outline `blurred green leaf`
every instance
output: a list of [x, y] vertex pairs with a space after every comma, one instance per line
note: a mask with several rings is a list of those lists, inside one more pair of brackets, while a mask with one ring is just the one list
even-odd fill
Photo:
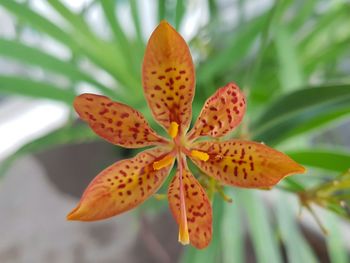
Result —
[[93, 39], [94, 37], [90, 29], [87, 25], [83, 18], [83, 17], [78, 14], [76, 14], [69, 10], [63, 3], [58, 0], [47, 0], [48, 3], [73, 27], [77, 29], [77, 31], [82, 33], [85, 35], [89, 38]]
[[324, 112], [320, 115], [317, 115], [312, 118], [310, 118], [306, 121], [298, 123], [297, 127], [294, 128], [285, 133], [285, 138], [290, 138], [297, 135], [302, 134], [304, 134], [308, 132], [317, 131], [322, 131], [322, 128], [326, 127], [326, 128], [332, 123], [349, 115], [350, 113], [349, 107], [348, 103], [344, 102], [345, 103], [340, 103], [334, 107], [329, 107], [329, 111], [328, 112]]
[[175, 26], [176, 30], [179, 30], [181, 21], [182, 21], [183, 17], [185, 13], [186, 4], [184, 0], [177, 0], [176, 3], [175, 21]]
[[289, 263], [298, 263], [303, 262], [314, 263], [318, 262], [313, 252], [308, 243], [303, 236], [295, 220], [295, 216], [290, 208], [292, 207], [288, 199], [288, 196], [282, 192], [280, 192], [277, 201], [277, 207], [276, 211], [279, 229], [281, 234], [282, 241], [286, 250], [287, 258]]
[[297, 128], [300, 123], [303, 124], [311, 119], [317, 118], [323, 115], [328, 115], [330, 111], [339, 110], [339, 107], [346, 107], [346, 105], [350, 105], [350, 85], [340, 85], [336, 86], [328, 86], [308, 88], [302, 89], [286, 95], [280, 98], [269, 106], [258, 120], [254, 122], [252, 126], [253, 136], [254, 140], [262, 140], [271, 143], [277, 141], [280, 137], [288, 132], [292, 129]]
[[[119, 49], [114, 45], [107, 43], [101, 39], [96, 37], [91, 31], [84, 20], [80, 15], [74, 13], [58, 0], [48, 0], [48, 2], [72, 27], [71, 33], [77, 45], [84, 50], [84, 52], [93, 62], [102, 67], [127, 87], [136, 88], [138, 85], [135, 77], [127, 70], [127, 65], [129, 65]], [[118, 63], [114, 63], [114, 61], [118, 61]]]
[[[223, 263], [240, 262], [245, 262], [244, 258], [245, 246], [245, 233], [242, 227], [243, 223], [241, 219], [241, 212], [238, 206], [235, 201], [233, 203], [229, 203], [225, 202], [224, 205], [223, 221], [222, 222], [221, 229], [222, 251]], [[234, 191], [231, 189], [226, 189], [228, 194], [234, 197]]]
[[349, 9], [350, 11], [350, 6], [347, 2], [343, 4], [340, 4], [332, 8], [326, 9], [327, 11], [319, 16], [308, 30], [308, 34], [304, 34], [299, 44], [299, 48], [301, 57], [309, 53], [315, 52], [320, 43], [324, 42], [328, 38], [328, 34], [327, 29], [331, 28], [333, 25], [342, 26], [342, 23], [338, 23], [348, 17]]
[[23, 22], [27, 23], [37, 30], [45, 33], [71, 48], [73, 50], [78, 49], [72, 37], [59, 27], [49, 20], [28, 8], [26, 5], [18, 3], [15, 1], [1, 1], [1, 6], [8, 10], [10, 12], [17, 16], [19, 20], [22, 24]]
[[300, 30], [307, 22], [307, 21], [311, 19], [315, 9], [315, 7], [318, 2], [317, 0], [310, 0], [306, 1], [299, 1], [298, 6], [296, 10], [296, 14], [290, 24], [290, 28], [294, 31]]
[[[98, 39], [90, 33], [80, 31], [81, 27], [83, 27], [80, 22], [78, 26], [68, 19], [78, 20], [77, 15], [73, 14], [63, 6], [56, 1], [52, 1], [55, 5], [52, 6], [65, 18], [69, 20], [66, 21], [73, 26], [73, 30], [68, 33], [44, 17], [35, 12], [23, 4], [16, 3], [15, 1], [5, 1], [0, 4], [18, 17], [20, 22], [28, 23], [35, 29], [49, 35], [70, 48], [74, 54], [79, 54], [88, 58], [97, 65], [101, 67], [109, 73], [121, 83], [130, 89], [135, 90], [139, 88], [140, 79], [126, 67], [127, 63], [123, 63], [123, 58], [115, 46], [100, 39]], [[130, 100], [138, 100], [139, 96], [129, 96]], [[115, 61], [119, 61], [119, 63], [115, 63]]]
[[52, 84], [47, 83], [15, 76], [0, 76], [0, 93], [7, 94], [23, 96], [28, 96], [36, 98], [43, 98], [61, 101], [71, 105], [75, 97], [75, 93], [70, 89], [65, 89], [57, 87]]
[[348, 252], [346, 248], [346, 244], [343, 235], [342, 229], [342, 225], [340, 224], [338, 219], [335, 215], [328, 213], [326, 216], [325, 220], [326, 226], [329, 232], [329, 234], [326, 240], [328, 250], [331, 263], [348, 263], [350, 259]]
[[116, 10], [117, 6], [116, 1], [112, 0], [101, 0], [99, 1], [103, 10], [105, 16], [114, 35], [116, 41], [115, 41], [125, 58], [126, 63], [130, 64], [129, 67], [131, 68], [136, 66], [139, 67], [139, 65], [131, 65], [133, 60], [135, 60], [135, 56], [133, 56], [132, 51], [130, 48], [130, 43], [118, 20], [116, 16]]
[[328, 149], [329, 150], [323, 149], [301, 149], [294, 151], [287, 151], [286, 153], [293, 159], [299, 163], [306, 165], [333, 171], [338, 172], [343, 172], [350, 168], [350, 153], [346, 152], [337, 151]]
[[61, 74], [68, 77], [77, 82], [82, 81], [88, 82], [97, 87], [105, 94], [112, 97], [116, 94], [111, 90], [93, 78], [88, 74], [82, 71], [69, 61], [64, 61], [47, 53], [46, 53], [39, 49], [32, 47], [28, 46], [17, 41], [12, 40], [0, 39], [0, 54], [7, 57], [11, 58], [16, 59], [24, 63], [31, 65], [35, 65], [40, 67], [45, 70], [49, 70], [53, 72]]
[[247, 55], [250, 51], [258, 36], [265, 24], [268, 19], [268, 14], [264, 14], [251, 20], [238, 29], [228, 42], [226, 47], [221, 51], [213, 50], [213, 55], [208, 58], [209, 63], [200, 64], [197, 70], [197, 81], [199, 85], [205, 85], [218, 74], [224, 72], [230, 65], [234, 65], [236, 61]]
[[166, 0], [158, 0], [158, 22], [159, 22], [164, 19], [166, 19]]
[[312, 57], [303, 58], [304, 60], [304, 70], [306, 74], [310, 74], [320, 65], [326, 65], [333, 61], [337, 60], [341, 55], [348, 51], [349, 45], [350, 37], [345, 37], [347, 38], [336, 41], [327, 47], [323, 48], [317, 53]]
[[293, 39], [290, 33], [286, 27], [281, 26], [277, 30], [275, 37], [275, 42], [277, 53], [277, 58], [279, 62], [279, 73], [280, 81], [283, 85], [284, 91], [291, 91], [302, 86], [303, 80], [302, 69], [300, 68], [300, 64], [298, 60], [297, 51], [293, 43]]
[[261, 196], [259, 197], [257, 192], [244, 190], [235, 191], [235, 198], [239, 204], [243, 207], [246, 215], [247, 221], [249, 227], [250, 235], [252, 239], [254, 249], [256, 256], [257, 262], [262, 263], [269, 263], [282, 262], [282, 259], [274, 230], [269, 220], [269, 212], [266, 206], [262, 201]]

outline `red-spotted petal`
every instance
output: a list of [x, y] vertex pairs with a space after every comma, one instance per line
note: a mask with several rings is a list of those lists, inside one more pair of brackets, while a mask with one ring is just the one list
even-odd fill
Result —
[[130, 148], [137, 148], [151, 145], [155, 145], [165, 143], [167, 140], [157, 135], [148, 124], [142, 114], [136, 110], [124, 104], [112, 101], [108, 97], [92, 94], [83, 94], [75, 98], [74, 103], [74, 107], [80, 118], [87, 122], [94, 131], [97, 134], [108, 141], [114, 144]]
[[194, 163], [205, 173], [228, 185], [251, 188], [271, 187], [278, 183], [282, 179], [288, 175], [304, 173], [305, 169], [286, 155], [263, 144], [254, 142], [238, 140], [233, 140], [222, 142], [198, 142], [193, 145], [194, 150], [208, 154], [209, 158], [207, 161], [201, 160], [193, 156], [191, 158]]
[[171, 123], [174, 122], [180, 126], [180, 132], [184, 133], [190, 124], [192, 112], [192, 102], [194, 94], [195, 72], [189, 48], [184, 40], [166, 21], [162, 21], [152, 34], [147, 45], [143, 63], [143, 84], [145, 95], [154, 117], [166, 130], [169, 130]]
[[[182, 180], [183, 190], [185, 198], [185, 205], [190, 243], [197, 248], [201, 249], [208, 246], [212, 237], [212, 209], [208, 198], [204, 190], [188, 169], [183, 170]], [[180, 203], [180, 172], [178, 171], [174, 177], [169, 187], [168, 193], [169, 205], [175, 219], [180, 226], [182, 222]]]
[[238, 125], [241, 121], [245, 113], [246, 104], [245, 101], [245, 96], [238, 86], [233, 83], [228, 83], [227, 85], [217, 90], [206, 102], [193, 128], [188, 135], [189, 140], [202, 136], [220, 137], [226, 134]]
[[120, 161], [103, 170], [90, 184], [85, 191], [77, 207], [70, 212], [67, 217], [68, 220], [93, 221], [108, 218], [129, 210], [144, 202], [148, 197], [156, 192], [164, 181], [172, 166], [173, 162], [168, 165], [156, 170], [153, 167], [154, 162], [158, 161], [165, 157], [167, 152], [159, 148], [156, 148], [139, 153], [135, 158]]

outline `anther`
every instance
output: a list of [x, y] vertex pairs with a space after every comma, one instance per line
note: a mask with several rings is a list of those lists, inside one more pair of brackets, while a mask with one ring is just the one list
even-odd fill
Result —
[[171, 122], [170, 125], [168, 132], [168, 134], [169, 134], [171, 138], [175, 138], [176, 137], [178, 133], [178, 129], [179, 127], [178, 123], [174, 122]]
[[209, 159], [209, 155], [207, 153], [200, 151], [196, 150], [192, 150], [191, 152], [191, 156], [196, 158], [202, 161], [207, 161]]
[[153, 166], [154, 170], [159, 170], [170, 165], [173, 162], [174, 158], [173, 156], [169, 155], [166, 156], [160, 160], [153, 163]]

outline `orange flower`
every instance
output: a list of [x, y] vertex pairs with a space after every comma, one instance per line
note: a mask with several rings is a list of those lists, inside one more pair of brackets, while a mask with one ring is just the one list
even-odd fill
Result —
[[66, 216], [70, 220], [91, 221], [103, 219], [120, 214], [135, 207], [143, 202], [157, 191], [168, 175], [176, 158], [178, 169], [168, 189], [169, 206], [179, 226], [179, 241], [183, 244], [191, 244], [198, 248], [205, 248], [210, 243], [212, 235], [212, 211], [210, 202], [205, 191], [187, 167], [186, 157], [190, 158], [204, 173], [227, 185], [249, 188], [271, 187], [287, 175], [304, 172], [304, 168], [285, 155], [260, 143], [238, 140], [230, 140], [221, 142], [195, 141], [199, 138], [205, 136], [217, 138], [225, 135], [238, 125], [244, 116], [246, 104], [244, 95], [236, 85], [231, 83], [217, 90], [215, 94], [208, 99], [192, 129], [187, 133], [191, 120], [195, 81], [195, 72], [189, 49], [184, 40], [166, 21], [162, 21], [152, 34], [147, 46], [142, 68], [144, 93], [149, 106], [156, 121], [167, 130], [170, 140], [157, 135], [140, 112], [124, 104], [112, 101], [104, 96], [89, 94], [82, 94], [75, 99], [74, 106], [81, 119], [87, 122], [97, 134], [111, 143], [129, 148], [138, 148], [152, 145], [154, 148], [143, 151], [133, 158], [116, 162], [101, 172], [90, 184], [85, 191], [77, 207]]

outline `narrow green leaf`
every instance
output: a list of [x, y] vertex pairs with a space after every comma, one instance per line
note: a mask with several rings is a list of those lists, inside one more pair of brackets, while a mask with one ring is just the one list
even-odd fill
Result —
[[344, 237], [342, 233], [341, 224], [341, 222], [338, 217], [330, 213], [327, 213], [325, 220], [326, 226], [329, 232], [329, 234], [326, 240], [328, 252], [330, 257], [331, 263], [347, 263], [350, 261], [350, 257], [346, 248]]
[[20, 22], [24, 22], [29, 24], [37, 30], [45, 33], [51, 36], [69, 47], [73, 50], [77, 50], [78, 48], [74, 42], [73, 38], [59, 27], [53, 23], [49, 20], [30, 9], [26, 5], [18, 3], [15, 1], [2, 1], [0, 5], [15, 15], [19, 18]]
[[164, 19], [166, 19], [165, 15], [166, 13], [166, 0], [158, 0], [158, 22], [159, 22]]
[[215, 20], [218, 16], [218, 10], [219, 10], [217, 1], [215, 0], [207, 0], [207, 6], [208, 4], [211, 19], [209, 20]]
[[184, 0], [178, 0], [176, 1], [176, 5], [175, 22], [175, 26], [176, 30], [179, 30], [180, 25], [182, 21], [185, 11], [185, 4]]
[[0, 93], [13, 94], [23, 96], [27, 96], [37, 98], [44, 98], [56, 100], [64, 102], [70, 105], [74, 101], [75, 93], [70, 89], [64, 89], [56, 87], [52, 84], [42, 82], [24, 78], [20, 77], [8, 76], [0, 76]]
[[110, 96], [116, 95], [110, 89], [106, 87], [102, 84], [94, 79], [89, 75], [78, 68], [72, 63], [68, 61], [64, 61], [47, 53], [46, 53], [39, 49], [32, 47], [26, 45], [17, 41], [2, 39], [0, 39], [0, 55], [15, 59], [30, 65], [35, 65], [40, 67], [44, 70], [49, 70], [56, 73], [62, 74], [70, 78], [75, 81], [84, 81], [88, 82], [93, 85], [94, 85], [107, 95]]
[[299, 163], [306, 165], [338, 172], [343, 172], [350, 168], [350, 152], [344, 152], [327, 149], [301, 149], [294, 151], [287, 151], [286, 153], [292, 158]]
[[135, 28], [136, 34], [138, 41], [138, 42], [143, 43], [143, 41], [141, 25], [140, 17], [138, 8], [138, 4], [137, 0], [131, 0], [129, 1], [131, 9], [131, 14], [133, 19], [133, 23]]
[[[269, 52], [269, 47], [272, 39], [277, 31], [276, 27], [282, 23], [282, 17], [287, 7], [291, 4], [291, 0], [287, 0], [283, 1], [277, 1], [275, 5], [272, 6], [268, 12], [266, 12], [267, 18], [264, 22], [259, 41], [260, 41], [259, 49], [257, 53], [256, 57], [252, 62], [249, 69], [247, 71], [244, 82], [244, 88], [251, 88], [255, 87], [257, 82], [257, 78], [260, 72], [261, 67]], [[243, 1], [241, 1], [240, 5], [243, 6]], [[240, 21], [244, 20], [241, 15]], [[245, 21], [242, 25], [246, 23]]]
[[277, 57], [279, 66], [279, 77], [284, 91], [291, 91], [302, 86], [303, 82], [302, 69], [300, 68], [300, 64], [298, 60], [297, 51], [293, 42], [294, 42], [292, 36], [286, 27], [281, 26], [277, 29], [277, 33], [275, 35], [275, 44], [277, 53]]
[[[108, 72], [122, 84], [130, 89], [135, 90], [140, 86], [140, 80], [122, 63], [123, 59], [120, 53], [114, 45], [105, 42], [92, 36], [91, 34], [85, 34], [85, 32], [80, 32], [78, 27], [69, 34], [42, 16], [27, 7], [26, 5], [17, 3], [14, 1], [5, 1], [0, 4], [18, 17], [20, 22], [24, 22], [30, 24], [33, 28], [51, 36], [62, 43], [68, 46], [73, 52], [89, 58], [93, 62]], [[139, 96], [129, 98], [133, 100], [138, 100]], [[63, 10], [57, 9], [58, 12]], [[116, 63], [117, 60], [120, 63]]]
[[[241, 219], [241, 212], [238, 206], [235, 201], [232, 203], [224, 203], [224, 207], [223, 220], [221, 228], [222, 250], [223, 263], [240, 262], [245, 262], [244, 256], [244, 252], [245, 248], [244, 245], [245, 235], [244, 230], [242, 227], [243, 223]], [[234, 191], [226, 189], [228, 194], [234, 197]]]
[[92, 33], [90, 29], [82, 17], [78, 14], [76, 14], [71, 11], [61, 2], [57, 0], [47, 0], [47, 1], [66, 21], [80, 32], [89, 36], [90, 37], [92, 37]]
[[239, 190], [235, 192], [235, 198], [245, 211], [249, 228], [251, 238], [252, 238], [253, 245], [256, 256], [257, 262], [262, 263], [275, 263], [282, 262], [282, 259], [274, 230], [270, 221], [269, 220], [269, 213], [266, 207], [262, 201], [261, 197], [258, 196], [258, 193], [252, 190]]
[[289, 197], [286, 193], [280, 192], [277, 201], [277, 207], [276, 211], [278, 223], [279, 230], [280, 230], [282, 240], [286, 250], [287, 258], [289, 263], [298, 263], [303, 262], [314, 263], [318, 262], [314, 254], [309, 245], [305, 239], [297, 225], [295, 220], [295, 216], [292, 211], [290, 201], [288, 198]]
[[116, 16], [116, 8], [117, 6], [115, 1], [113, 0], [100, 0], [100, 3], [103, 10], [105, 16], [108, 22], [116, 40], [117, 44], [122, 51], [122, 54], [126, 57], [125, 61], [130, 63], [132, 58], [132, 55], [129, 41], [120, 24]]
[[328, 9], [325, 14], [320, 15], [314, 24], [312, 28], [309, 29], [309, 33], [304, 35], [306, 36], [300, 41], [299, 46], [300, 51], [302, 56], [314, 50], [315, 50], [315, 45], [322, 37], [327, 39], [327, 33], [328, 33], [326, 29], [337, 24], [342, 25], [338, 23], [343, 20], [344, 16], [346, 18], [350, 9], [350, 6], [347, 4], [342, 4], [332, 8]]
[[306, 121], [302, 123], [299, 123], [298, 126], [291, 130], [282, 137], [286, 137], [291, 138], [291, 137], [310, 132], [317, 131], [322, 131], [322, 128], [325, 127], [336, 121], [338, 121], [342, 119], [342, 118], [346, 118], [350, 113], [350, 105], [346, 103], [343, 104], [345, 105], [339, 105], [335, 107], [328, 112], [323, 112], [322, 115], [318, 115], [313, 118], [310, 118]]
[[253, 136], [255, 140], [266, 140], [271, 141], [279, 139], [273, 132], [277, 133], [282, 131], [286, 134], [288, 126], [297, 127], [299, 121], [304, 123], [311, 118], [317, 117], [323, 114], [327, 114], [331, 110], [339, 110], [339, 107], [344, 107], [350, 100], [350, 85], [340, 85], [336, 86], [327, 86], [308, 88], [302, 89], [286, 95], [280, 98], [272, 104], [252, 126]]
[[347, 37], [338, 41], [332, 42], [329, 46], [325, 47], [321, 47], [323, 48], [318, 52], [317, 53], [307, 57], [303, 57], [304, 69], [304, 70], [306, 74], [310, 74], [316, 70], [318, 65], [326, 65], [339, 59], [342, 55], [348, 51], [349, 47], [350, 36]]
[[299, 2], [299, 6], [296, 11], [296, 14], [291, 22], [290, 27], [293, 30], [291, 31], [296, 31], [303, 27], [306, 23], [306, 21], [310, 19], [315, 8], [315, 6], [317, 3], [317, 1], [315, 0], [307, 0], [309, 1], [305, 1]]
[[268, 18], [268, 14], [264, 14], [246, 23], [234, 33], [232, 38], [229, 42], [227, 47], [223, 51], [219, 51], [215, 50], [212, 57], [209, 57], [208, 60], [211, 63], [200, 64], [197, 70], [197, 79], [198, 85], [206, 85], [210, 80], [216, 76], [221, 72], [225, 71], [229, 67], [235, 64], [238, 60], [247, 55], [265, 24]]
[[[260, 133], [255, 134], [254, 139], [259, 141], [263, 141], [270, 144], [275, 144], [280, 142], [284, 139], [290, 139], [293, 135], [297, 135], [293, 132], [301, 127], [305, 127], [309, 123], [313, 123], [324, 116], [332, 115], [340, 110], [347, 109], [348, 113], [350, 110], [350, 99], [347, 95], [338, 100], [327, 104], [309, 108], [308, 110], [302, 113], [292, 116], [292, 115], [285, 119], [275, 122], [273, 126], [272, 126]], [[316, 130], [317, 127], [310, 127], [309, 125], [310, 130], [305, 130], [304, 132]], [[320, 125], [325, 124], [323, 123], [319, 123]], [[257, 132], [261, 132], [258, 129]]]

